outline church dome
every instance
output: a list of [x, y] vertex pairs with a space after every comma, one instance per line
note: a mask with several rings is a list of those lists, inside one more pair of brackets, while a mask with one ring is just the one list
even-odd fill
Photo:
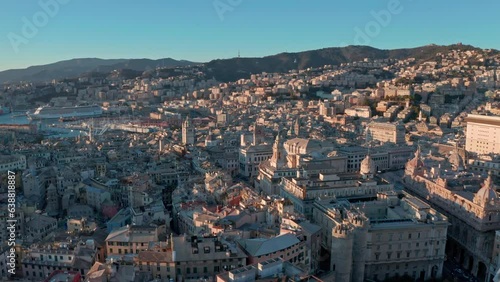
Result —
[[474, 202], [477, 204], [481, 205], [485, 204], [490, 203], [499, 199], [498, 195], [495, 189], [494, 190], [492, 179], [490, 174], [484, 183], [482, 188], [477, 192], [474, 198]]
[[367, 155], [363, 161], [361, 162], [360, 169], [360, 173], [364, 175], [368, 175], [370, 174], [372, 175], [376, 173], [376, 167], [375, 163], [372, 159], [370, 155]]

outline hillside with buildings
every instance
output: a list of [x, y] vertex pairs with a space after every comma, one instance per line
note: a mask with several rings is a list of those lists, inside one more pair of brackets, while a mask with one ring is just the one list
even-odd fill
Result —
[[[7, 221], [0, 222], [0, 262], [7, 263], [9, 237], [16, 235], [16, 280], [72, 279], [76, 281], [454, 281], [490, 281], [499, 274], [500, 214], [500, 57], [497, 52], [460, 45], [431, 46], [391, 51], [355, 46], [281, 55], [256, 59], [242, 58], [215, 61], [202, 65], [135, 71], [88, 72], [71, 78], [3, 84], [0, 93], [6, 111], [6, 122], [0, 123], [0, 205], [3, 219], [9, 217], [8, 198], [15, 191], [17, 228], [10, 234]], [[8, 171], [15, 172], [15, 180], [7, 176]]]

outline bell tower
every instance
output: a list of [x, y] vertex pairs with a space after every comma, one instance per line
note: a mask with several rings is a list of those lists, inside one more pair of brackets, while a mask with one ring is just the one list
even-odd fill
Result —
[[185, 145], [194, 145], [195, 143], [195, 129], [192, 124], [190, 119], [188, 115], [182, 125], [182, 143]]

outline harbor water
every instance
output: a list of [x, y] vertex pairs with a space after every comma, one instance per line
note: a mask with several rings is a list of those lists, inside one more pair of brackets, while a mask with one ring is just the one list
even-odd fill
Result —
[[42, 120], [32, 121], [28, 119], [24, 112], [14, 112], [4, 115], [0, 115], [0, 124], [14, 124], [19, 125], [36, 124], [38, 131], [47, 137], [52, 138], [72, 137], [76, 137], [79, 135], [85, 135], [86, 133], [79, 130], [75, 130], [64, 128], [64, 122], [57, 120]]

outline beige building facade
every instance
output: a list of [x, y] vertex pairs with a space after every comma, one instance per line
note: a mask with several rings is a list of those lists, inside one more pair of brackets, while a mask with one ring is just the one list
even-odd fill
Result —
[[500, 154], [500, 116], [488, 116], [469, 114], [466, 120], [467, 124], [466, 135], [466, 151], [481, 154], [488, 154], [492, 153], [496, 154]]

